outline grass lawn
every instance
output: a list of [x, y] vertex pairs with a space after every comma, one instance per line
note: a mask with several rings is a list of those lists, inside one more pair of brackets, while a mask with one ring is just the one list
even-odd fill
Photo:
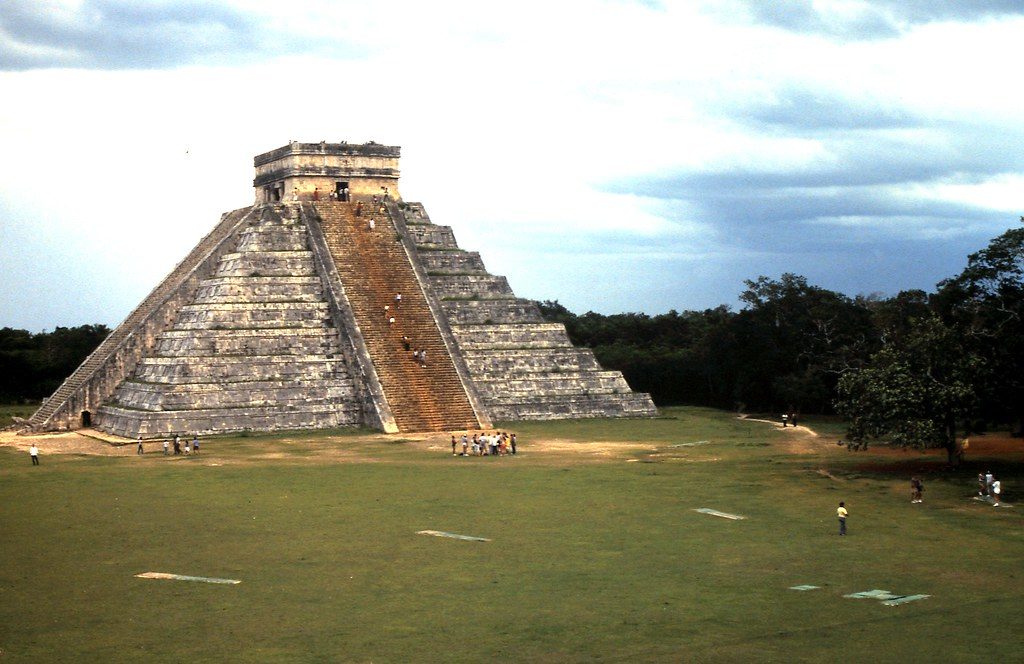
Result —
[[[793, 433], [708, 409], [676, 408], [658, 420], [515, 423], [523, 453], [514, 458], [453, 458], [442, 440], [388, 437], [368, 433], [231, 437], [204, 440], [202, 457], [46, 455], [35, 469], [24, 452], [0, 447], [0, 661], [310, 662], [537, 661], [864, 661], [1016, 661], [1024, 649], [1024, 618], [1017, 609], [1024, 587], [1024, 505], [1000, 510], [970, 499], [979, 467], [994, 464], [1012, 503], [1021, 480], [1020, 458], [971, 458], [961, 471], [944, 472], [941, 456], [874, 450], [856, 454], [825, 443], [794, 444]], [[896, 607], [842, 595], [874, 588], [932, 597]], [[241, 579], [233, 586], [134, 578], [147, 571]], [[424, 528], [485, 537], [491, 542], [470, 542], [416, 535]], [[925, 474], [925, 503], [909, 504], [909, 476]], [[849, 536], [840, 539], [834, 514], [839, 499], [850, 509]], [[693, 512], [701, 506], [748, 516], [735, 522]], [[822, 586], [808, 593], [787, 590], [798, 583]]]
[[27, 419], [39, 408], [40, 404], [36, 403], [27, 405], [21, 404], [0, 404], [0, 428], [14, 424], [14, 417], [19, 417]]

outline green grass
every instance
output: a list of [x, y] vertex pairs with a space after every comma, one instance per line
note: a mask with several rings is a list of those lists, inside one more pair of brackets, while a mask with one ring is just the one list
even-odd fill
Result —
[[[12, 661], [166, 661], [170, 662], [445, 661], [942, 661], [1015, 660], [1024, 645], [1024, 619], [1016, 609], [1024, 587], [1019, 564], [1024, 555], [1024, 515], [971, 502], [973, 466], [952, 474], [938, 473], [934, 458], [907, 453], [899, 462], [929, 471], [924, 505], [909, 505], [907, 472], [890, 470], [892, 458], [837, 450], [791, 455], [780, 432], [717, 411], [669, 408], [668, 419], [514, 424], [524, 453], [516, 459], [464, 459], [395, 438], [366, 434], [291, 434], [208, 439], [201, 458], [47, 456], [33, 469], [24, 453], [0, 448], [0, 649]], [[543, 439], [630, 443], [613, 457], [531, 452], [531, 442]], [[238, 587], [135, 579], [144, 570], [242, 579]], [[933, 597], [897, 608], [841, 595], [876, 588]], [[492, 538], [484, 544], [415, 535], [426, 528]], [[839, 539], [833, 514], [838, 499], [850, 506], [850, 536]], [[692, 512], [705, 506], [750, 517], [734, 522]], [[1015, 466], [1005, 466], [1003, 479], [1011, 490], [1021, 479]], [[352, 462], [316, 462], [329, 449]], [[823, 587], [810, 593], [786, 590], [804, 582]]]
[[0, 404], [0, 429], [14, 424], [14, 417], [18, 417], [27, 419], [38, 409], [40, 404]]

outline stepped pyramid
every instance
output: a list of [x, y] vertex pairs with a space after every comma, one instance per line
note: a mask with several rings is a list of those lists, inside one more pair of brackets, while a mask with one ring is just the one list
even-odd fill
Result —
[[[154, 437], [170, 434], [367, 426], [388, 432], [459, 430], [490, 427], [493, 420], [652, 416], [656, 412], [648, 394], [633, 393], [619, 372], [602, 370], [590, 350], [572, 347], [563, 325], [544, 322], [535, 303], [515, 297], [505, 278], [488, 273], [478, 253], [459, 249], [450, 227], [434, 225], [421, 204], [402, 202], [398, 194], [400, 148], [375, 144], [292, 143], [256, 157], [255, 205], [225, 214], [222, 220], [28, 420], [35, 431], [92, 426], [116, 435]], [[405, 343], [426, 353], [424, 362], [414, 360]]]

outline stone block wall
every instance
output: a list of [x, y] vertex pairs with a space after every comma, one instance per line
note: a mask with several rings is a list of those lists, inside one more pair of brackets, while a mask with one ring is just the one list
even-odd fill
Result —
[[254, 430], [331, 427], [361, 423], [364, 419], [361, 392], [341, 346], [342, 336], [334, 324], [309, 245], [308, 230], [288, 207], [264, 209], [258, 220], [241, 231], [236, 250], [223, 254], [214, 270], [199, 284], [191, 301], [180, 307], [172, 324], [156, 340], [153, 352], [139, 361], [132, 375], [117, 388], [112, 402], [99, 410], [98, 426], [107, 432], [130, 437]]

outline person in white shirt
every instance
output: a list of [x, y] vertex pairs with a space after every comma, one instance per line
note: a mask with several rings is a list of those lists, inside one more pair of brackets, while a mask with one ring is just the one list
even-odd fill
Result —
[[39, 465], [38, 453], [38, 449], [36, 445], [32, 444], [30, 448], [30, 454], [32, 462], [32, 465], [37, 466]]
[[1001, 483], [998, 479], [994, 479], [991, 485], [991, 489], [993, 500], [993, 505], [998, 507], [1001, 491]]

